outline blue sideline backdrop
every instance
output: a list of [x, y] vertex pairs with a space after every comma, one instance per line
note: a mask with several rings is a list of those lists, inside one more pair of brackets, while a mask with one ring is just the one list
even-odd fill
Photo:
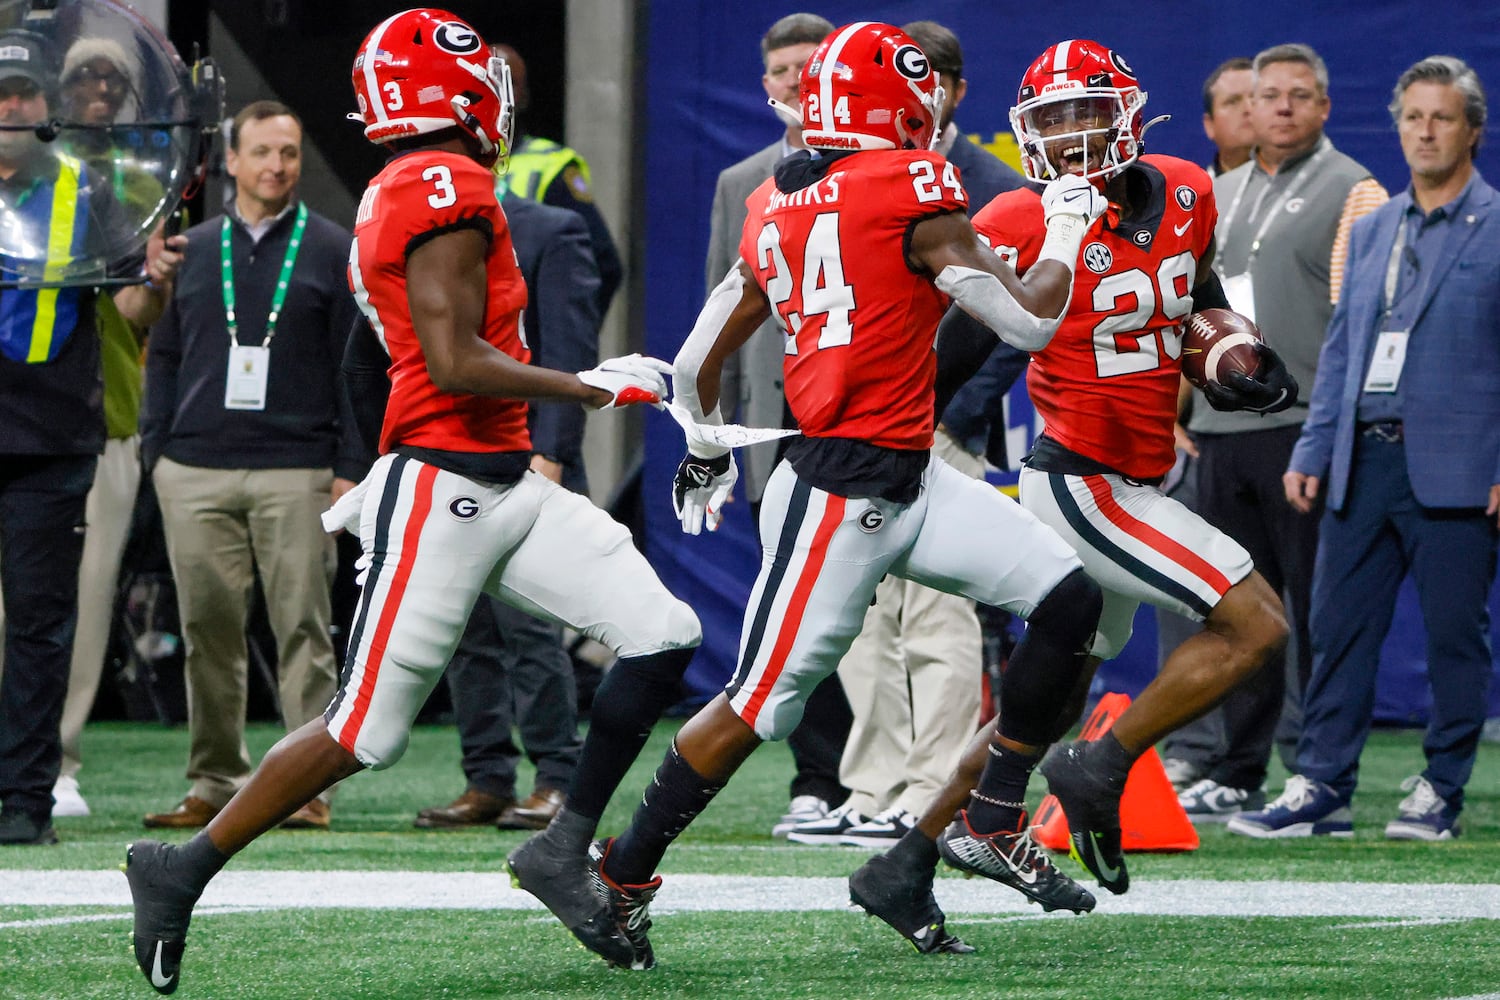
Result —
[[[837, 24], [869, 18], [897, 23], [928, 17], [953, 28], [963, 43], [969, 90], [956, 119], [964, 131], [1015, 163], [1007, 116], [1023, 69], [1048, 45], [1068, 37], [1091, 37], [1122, 51], [1150, 95], [1146, 117], [1170, 113], [1173, 119], [1150, 131], [1149, 148], [1206, 163], [1213, 152], [1201, 129], [1201, 82], [1222, 60], [1290, 40], [1311, 43], [1328, 62], [1332, 106], [1328, 132], [1337, 146], [1366, 165], [1388, 189], [1404, 186], [1406, 173], [1386, 106], [1398, 73], [1419, 57], [1436, 53], [1457, 54], [1475, 66], [1493, 99], [1500, 94], [1500, 24], [1486, 4], [1443, 5], [1443, 11], [1408, 2], [1159, 2], [1131, 5], [1058, 3], [1029, 5], [947, 0], [892, 2], [722, 3], [717, 0], [653, 0], [647, 29], [646, 345], [651, 355], [672, 358], [704, 299], [703, 269], [712, 199], [717, 172], [775, 140], [781, 127], [763, 101], [759, 38], [777, 17], [797, 9], [813, 10]], [[688, 675], [696, 699], [708, 700], [732, 671], [743, 604], [759, 564], [747, 503], [733, 503], [720, 533], [692, 538], [680, 534], [669, 503], [670, 479], [683, 450], [681, 434], [668, 418], [648, 415], [644, 478], [648, 556], [671, 589], [694, 606], [704, 622], [705, 642]], [[1382, 663], [1377, 716], [1384, 721], [1423, 722], [1428, 708], [1421, 619], [1408, 583]], [[1100, 671], [1108, 688], [1136, 693], [1156, 670], [1153, 616], [1143, 612], [1126, 653]], [[1031, 410], [1019, 389], [1013, 393], [1010, 419], [1014, 442], [1030, 440]], [[1492, 184], [1500, 181], [1493, 123], [1478, 162]], [[1499, 682], [1492, 691], [1492, 714], [1500, 713]]]

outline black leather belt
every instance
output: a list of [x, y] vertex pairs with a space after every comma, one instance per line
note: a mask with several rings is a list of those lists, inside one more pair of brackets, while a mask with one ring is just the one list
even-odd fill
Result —
[[1386, 420], [1384, 421], [1363, 422], [1357, 424], [1357, 430], [1361, 436], [1385, 443], [1398, 443], [1404, 441], [1404, 426], [1401, 420]]

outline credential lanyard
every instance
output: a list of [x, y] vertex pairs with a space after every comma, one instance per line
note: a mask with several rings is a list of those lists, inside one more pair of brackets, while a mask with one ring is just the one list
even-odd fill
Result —
[[1406, 245], [1408, 220], [1403, 216], [1397, 230], [1388, 259], [1384, 283], [1384, 313], [1388, 316], [1395, 302], [1396, 294], [1403, 254]]
[[[276, 331], [277, 322], [287, 296], [290, 279], [306, 226], [308, 215], [305, 203], [299, 203], [294, 226], [274, 292], [261, 348], [268, 348]], [[233, 227], [227, 213], [221, 225], [221, 285], [228, 330], [232, 345], [238, 346], [235, 285], [232, 268], [231, 233]]]
[[[1250, 264], [1258, 253], [1264, 236], [1272, 222], [1311, 176], [1316, 172], [1316, 167], [1332, 147], [1326, 138], [1320, 139], [1319, 149], [1302, 167], [1297, 176], [1287, 187], [1276, 204], [1266, 212], [1252, 240], [1245, 267], [1248, 272]], [[1226, 240], [1244, 195], [1255, 172], [1253, 164], [1248, 170], [1226, 214], [1222, 217], [1219, 228]]]

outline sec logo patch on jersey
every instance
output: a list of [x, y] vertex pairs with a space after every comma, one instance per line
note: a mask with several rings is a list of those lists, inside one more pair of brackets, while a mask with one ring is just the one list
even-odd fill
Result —
[[1185, 211], [1191, 211], [1197, 200], [1197, 194], [1192, 187], [1185, 185], [1180, 185], [1175, 190], [1174, 195], [1175, 199], [1181, 208]]
[[1108, 272], [1113, 262], [1112, 252], [1106, 245], [1100, 242], [1094, 242], [1085, 247], [1082, 255], [1086, 267], [1094, 273], [1101, 274]]

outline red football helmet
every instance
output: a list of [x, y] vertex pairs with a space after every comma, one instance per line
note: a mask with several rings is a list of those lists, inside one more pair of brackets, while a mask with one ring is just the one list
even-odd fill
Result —
[[924, 52], [906, 33], [888, 23], [858, 22], [841, 27], [823, 41], [807, 60], [801, 76], [801, 103], [802, 139], [808, 146], [816, 149], [857, 150], [904, 148], [929, 149], [937, 139], [936, 128], [944, 94]]
[[492, 162], [508, 155], [512, 136], [513, 101], [509, 70], [502, 59], [492, 58], [481, 36], [465, 22], [447, 11], [423, 8], [404, 11], [386, 19], [368, 34], [354, 61], [352, 76], [359, 112], [348, 117], [365, 124], [365, 137], [377, 143], [458, 127], [478, 141], [483, 157]]
[[[1118, 53], [1092, 40], [1067, 40], [1050, 47], [1030, 65], [1023, 78], [1016, 104], [1009, 116], [1022, 152], [1023, 170], [1032, 181], [1047, 181], [1071, 172], [1071, 166], [1081, 166], [1082, 176], [1101, 185], [1140, 156], [1145, 127], [1140, 116], [1148, 95], [1140, 89], [1133, 70]], [[1102, 136], [1105, 142], [1101, 159], [1090, 146], [1090, 138]]]

